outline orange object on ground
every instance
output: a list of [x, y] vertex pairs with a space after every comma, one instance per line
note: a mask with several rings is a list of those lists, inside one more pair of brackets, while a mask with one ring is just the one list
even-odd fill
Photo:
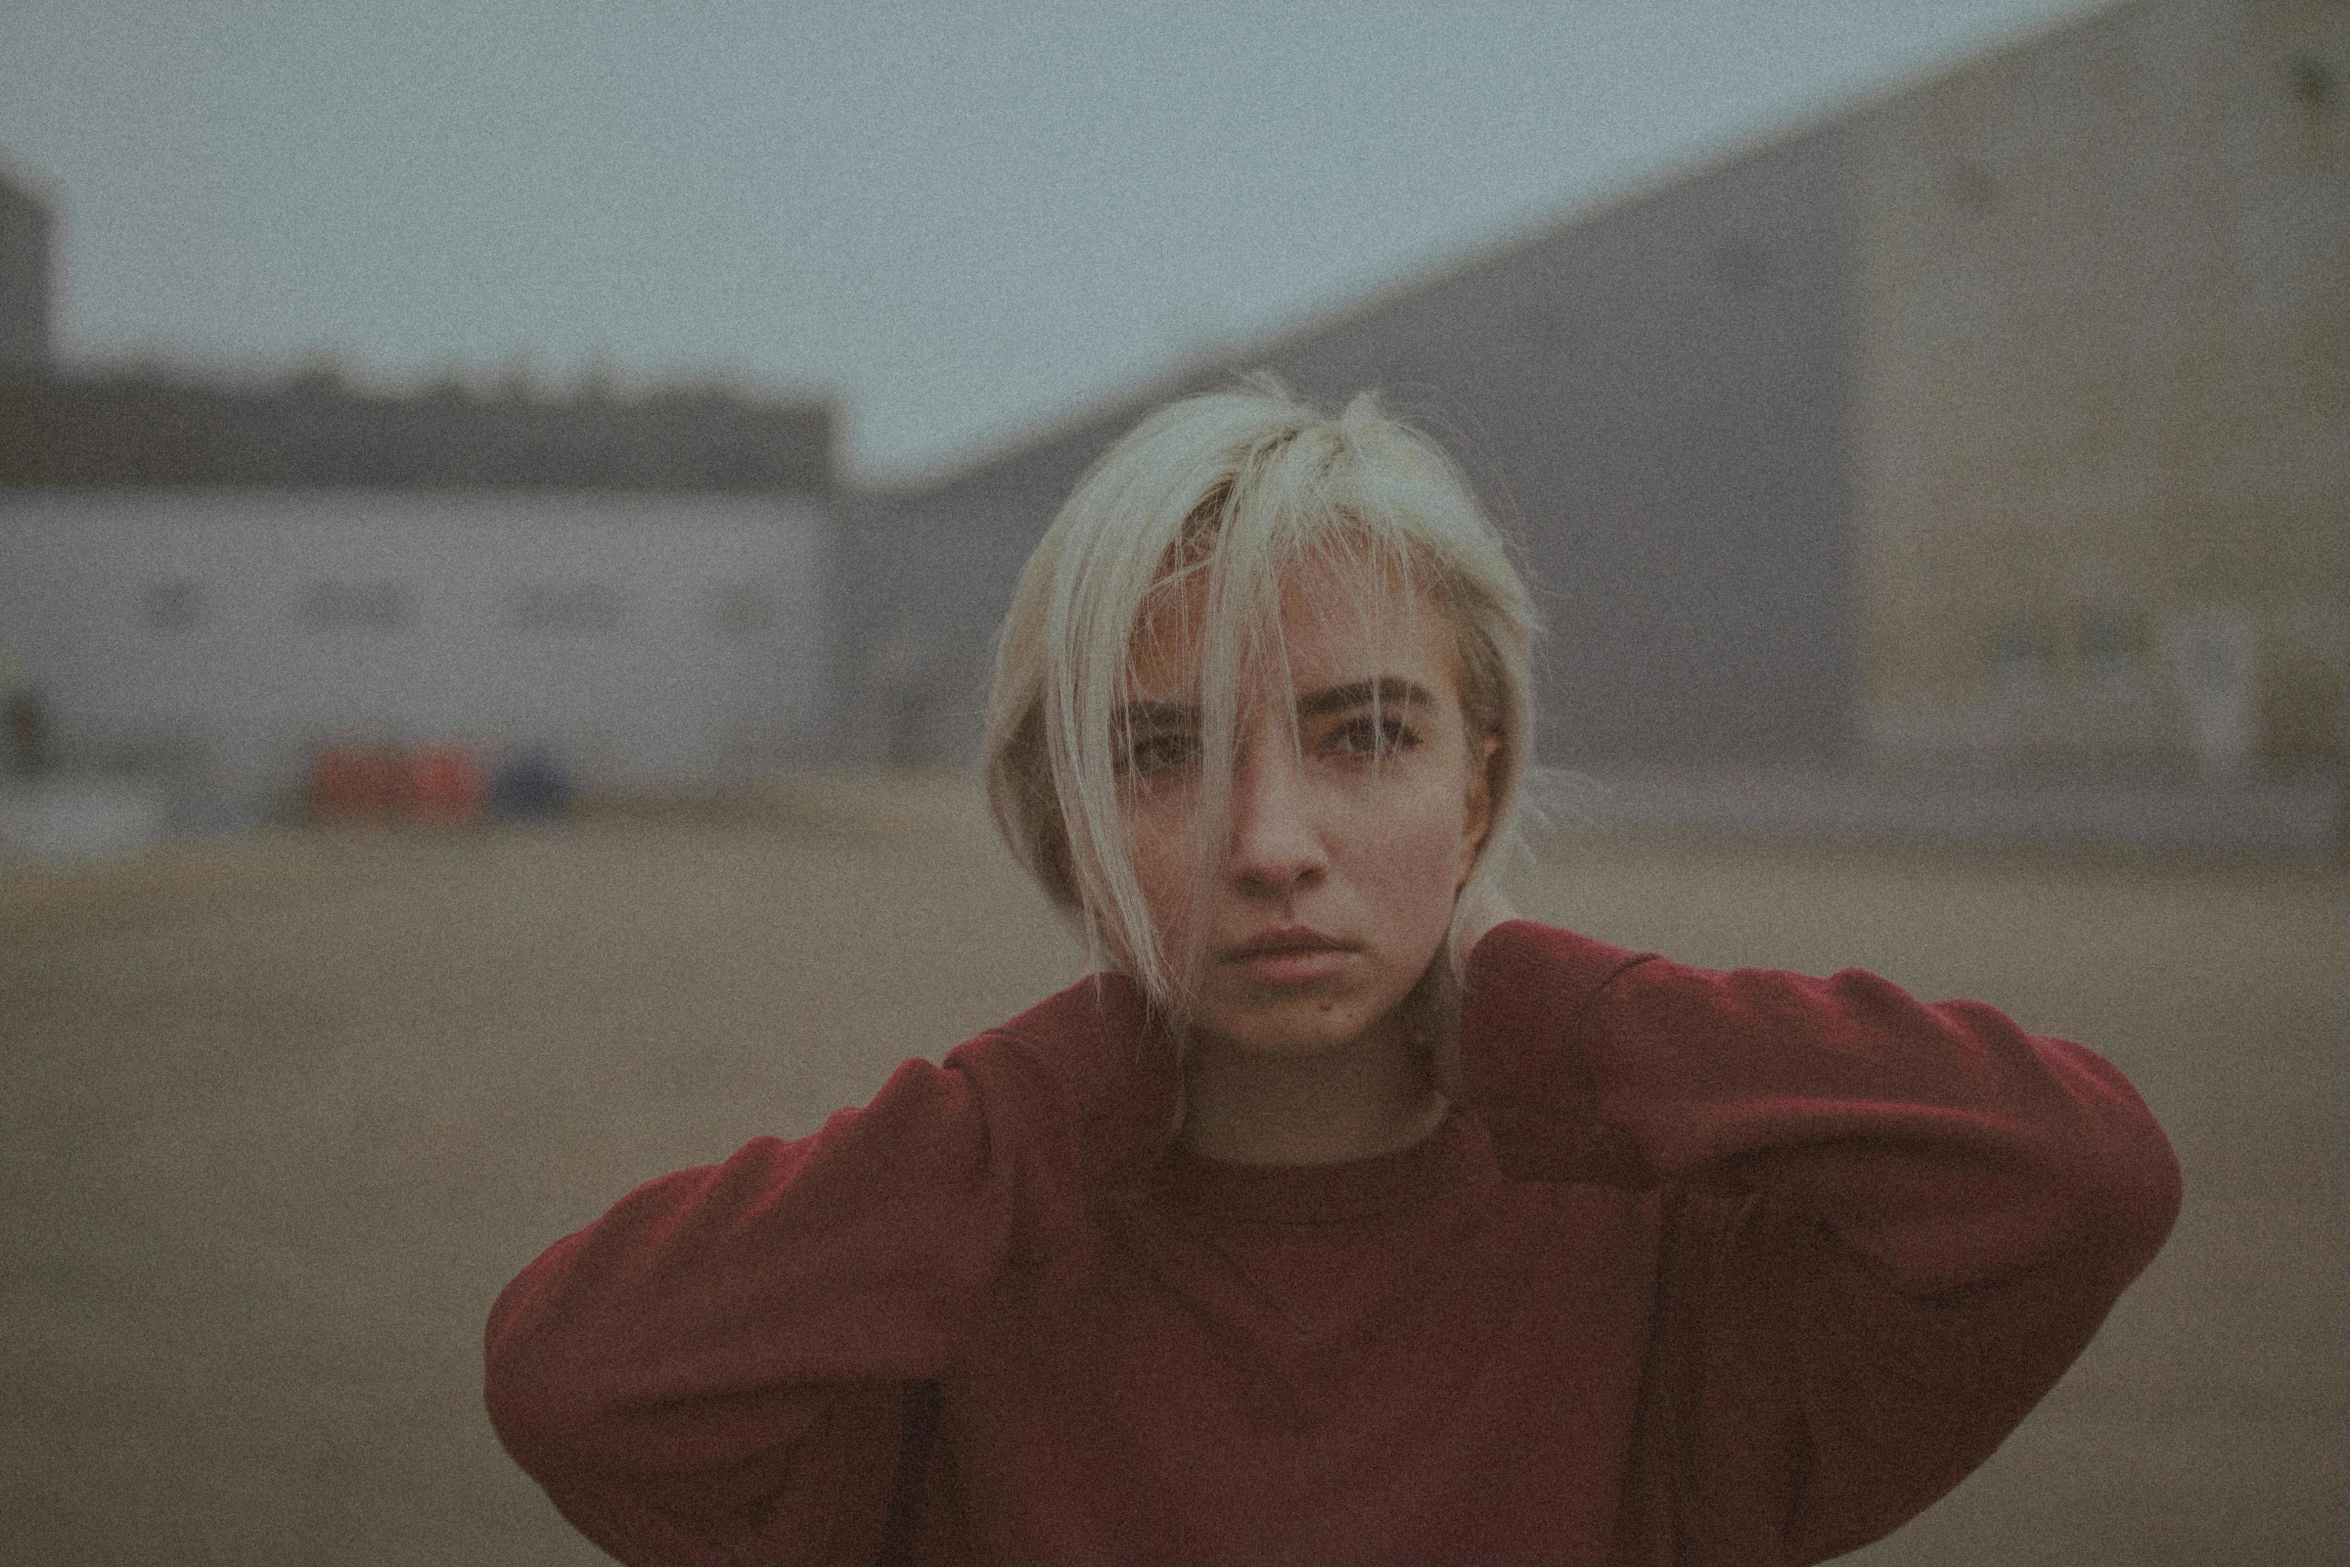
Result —
[[414, 748], [406, 755], [404, 818], [415, 825], [440, 827], [469, 825], [481, 820], [487, 799], [482, 765], [471, 748], [453, 743]]
[[321, 822], [340, 825], [381, 825], [391, 817], [403, 792], [399, 753], [387, 747], [367, 745], [323, 746], [315, 755], [308, 780], [307, 799], [313, 815]]

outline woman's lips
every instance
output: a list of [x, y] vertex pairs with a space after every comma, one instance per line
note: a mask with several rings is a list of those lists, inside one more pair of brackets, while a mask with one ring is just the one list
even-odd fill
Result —
[[1300, 985], [1329, 978], [1346, 968], [1355, 953], [1350, 945], [1314, 931], [1274, 932], [1226, 950], [1225, 962], [1257, 982], [1274, 985]]

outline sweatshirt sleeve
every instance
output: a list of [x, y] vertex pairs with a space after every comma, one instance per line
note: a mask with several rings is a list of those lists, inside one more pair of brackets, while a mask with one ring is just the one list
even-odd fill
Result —
[[2164, 1135], [2120, 1073], [2080, 1045], [2028, 1035], [1997, 1011], [1971, 1001], [1928, 1005], [1859, 970], [1821, 979], [1771, 971], [1701, 971], [1520, 920], [1493, 930], [1471, 954], [1463, 1019], [1463, 1093], [1487, 1120], [1502, 1167], [1517, 1178], [1654, 1188], [1663, 1218], [1657, 1316], [1620, 1528], [1627, 1558], [1704, 1562], [1820, 1561], [1882, 1536], [1948, 1491], [1994, 1450], [2082, 1350], [2123, 1288], [2152, 1260], [2178, 1212], [2180, 1171]]
[[898, 1447], [902, 1386], [945, 1372], [1006, 1268], [1084, 1268], [1092, 1195], [1157, 1157], [1174, 1119], [1173, 1067], [1166, 1052], [1147, 1050], [1146, 1007], [1130, 983], [1109, 977], [1074, 986], [1009, 1025], [955, 1049], [941, 1065], [906, 1061], [867, 1107], [836, 1112], [817, 1134], [798, 1140], [755, 1139], [722, 1164], [677, 1172], [633, 1190], [597, 1222], [557, 1243], [509, 1284], [491, 1311], [486, 1341], [485, 1401], [502, 1442], [578, 1529], [614, 1556], [637, 1565], [870, 1560], [881, 1541]]

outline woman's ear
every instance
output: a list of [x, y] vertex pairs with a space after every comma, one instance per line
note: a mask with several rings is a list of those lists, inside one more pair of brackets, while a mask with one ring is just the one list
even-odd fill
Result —
[[1500, 737], [1489, 735], [1471, 745], [1472, 766], [1463, 825], [1460, 868], [1456, 885], [1465, 884], [1473, 872], [1491, 830], [1494, 791], [1493, 776], [1500, 750]]

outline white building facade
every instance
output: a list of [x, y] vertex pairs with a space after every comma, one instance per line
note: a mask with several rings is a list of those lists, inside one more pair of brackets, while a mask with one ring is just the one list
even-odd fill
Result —
[[546, 752], [585, 790], [666, 791], [706, 786], [802, 764], [820, 754], [831, 718], [829, 656], [835, 549], [822, 499], [761, 492], [186, 487], [0, 488], [0, 668], [39, 697], [57, 765], [159, 776], [185, 811], [250, 815], [292, 797], [322, 746], [454, 741], [474, 746], [490, 766], [526, 751]]

